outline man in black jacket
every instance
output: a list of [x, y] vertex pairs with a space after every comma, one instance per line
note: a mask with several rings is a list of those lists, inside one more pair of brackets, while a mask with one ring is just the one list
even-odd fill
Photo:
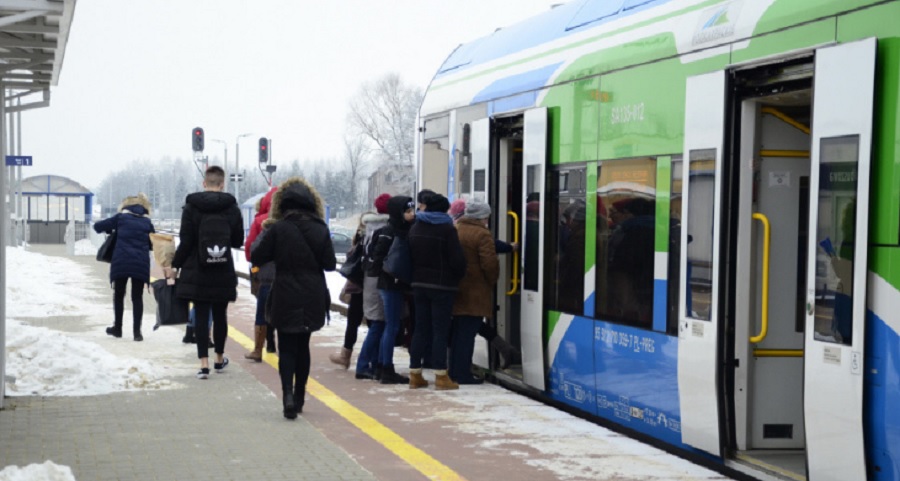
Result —
[[[237, 299], [237, 281], [231, 249], [242, 247], [244, 238], [242, 218], [235, 198], [230, 194], [224, 192], [224, 170], [217, 166], [211, 166], [206, 170], [203, 183], [204, 191], [188, 195], [183, 209], [180, 231], [180, 242], [172, 263], [173, 268], [181, 269], [176, 291], [178, 297], [192, 301], [197, 313], [212, 312], [216, 361], [214, 367], [220, 373], [229, 362], [224, 356], [224, 347], [227, 334], [227, 304]], [[207, 322], [198, 322], [196, 327], [197, 349], [201, 364], [201, 368], [197, 375], [199, 379], [207, 379], [209, 374], [208, 352], [209, 328]], [[165, 275], [171, 275], [170, 269]]]

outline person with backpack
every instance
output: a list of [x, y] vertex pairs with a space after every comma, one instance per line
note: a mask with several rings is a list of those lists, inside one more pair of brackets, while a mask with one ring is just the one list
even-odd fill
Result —
[[110, 281], [114, 290], [113, 304], [114, 310], [114, 324], [106, 329], [107, 334], [121, 339], [124, 310], [124, 300], [127, 281], [131, 279], [131, 297], [133, 313], [133, 331], [134, 341], [143, 341], [141, 330], [143, 311], [143, 287], [149, 283], [150, 259], [148, 252], [153, 249], [149, 234], [155, 231], [150, 219], [150, 201], [143, 193], [136, 196], [126, 197], [122, 202], [116, 215], [95, 223], [93, 227], [97, 233], [117, 233], [110, 266]]
[[313, 186], [301, 177], [292, 177], [281, 184], [273, 199], [269, 218], [276, 221], [265, 233], [251, 253], [251, 261], [257, 265], [275, 262], [275, 279], [268, 298], [266, 312], [270, 324], [277, 329], [279, 353], [279, 366], [283, 395], [283, 417], [294, 420], [302, 411], [310, 368], [310, 335], [324, 326], [330, 302], [324, 271], [335, 271], [336, 259], [329, 229], [324, 220], [324, 202]]
[[[202, 313], [212, 311], [216, 360], [213, 368], [219, 373], [229, 364], [223, 353], [228, 330], [227, 317], [227, 304], [237, 299], [237, 280], [231, 248], [240, 248], [245, 240], [241, 213], [234, 196], [224, 191], [225, 170], [218, 166], [210, 166], [205, 173], [203, 183], [204, 191], [188, 195], [183, 209], [179, 236], [180, 242], [172, 262], [172, 269], [180, 269], [177, 291], [178, 297], [192, 301], [197, 312]], [[202, 365], [196, 376], [200, 379], [207, 379], [210, 371], [207, 347], [209, 336], [207, 322], [197, 322], [195, 328], [198, 356]], [[165, 275], [171, 277], [171, 271]]]
[[[388, 199], [387, 206], [389, 217], [388, 224], [375, 233], [369, 247], [369, 256], [372, 260], [369, 272], [378, 276], [377, 286], [381, 297], [384, 310], [385, 328], [380, 338], [376, 377], [382, 384], [409, 384], [409, 378], [397, 373], [393, 361], [394, 350], [403, 315], [404, 292], [409, 290], [409, 279], [401, 279], [397, 272], [389, 272], [385, 263], [386, 259], [396, 240], [405, 240], [415, 217], [413, 198], [406, 196], [395, 196]], [[408, 251], [398, 254], [408, 257]]]

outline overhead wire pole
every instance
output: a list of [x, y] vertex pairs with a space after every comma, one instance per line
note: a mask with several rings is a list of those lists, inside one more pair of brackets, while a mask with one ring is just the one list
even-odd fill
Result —
[[[236, 176], [241, 175], [241, 172], [239, 162], [239, 143], [241, 138], [253, 135], [252, 133], [245, 133], [237, 136], [235, 143], [235, 172]], [[238, 205], [240, 205], [240, 181], [236, 181], [235, 188], [235, 197], [237, 201]]]
[[[0, 273], [4, 274], [0, 276], [0, 409], [4, 408], [4, 400], [6, 393], [6, 354], [5, 350], [6, 342], [6, 287], [7, 279], [6, 258], [9, 215], [7, 204], [8, 200], [4, 196], [3, 207], [0, 211], [0, 245]], [[7, 151], [6, 139], [7, 135], [6, 130], [6, 86], [0, 83], [0, 158], [4, 159]], [[7, 176], [7, 169], [4, 161], [4, 168], [0, 170], [0, 184], [6, 190]]]

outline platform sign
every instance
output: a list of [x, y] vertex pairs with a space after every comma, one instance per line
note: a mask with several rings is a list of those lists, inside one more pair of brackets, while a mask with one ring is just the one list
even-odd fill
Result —
[[33, 166], [33, 156], [22, 156], [9, 155], [5, 156], [6, 166]]

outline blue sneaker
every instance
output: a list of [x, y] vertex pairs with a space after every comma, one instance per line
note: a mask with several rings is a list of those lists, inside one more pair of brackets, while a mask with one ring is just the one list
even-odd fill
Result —
[[227, 357], [223, 357], [223, 362], [221, 363], [214, 363], [214, 368], [217, 373], [222, 373], [225, 367], [229, 364], [229, 360]]

